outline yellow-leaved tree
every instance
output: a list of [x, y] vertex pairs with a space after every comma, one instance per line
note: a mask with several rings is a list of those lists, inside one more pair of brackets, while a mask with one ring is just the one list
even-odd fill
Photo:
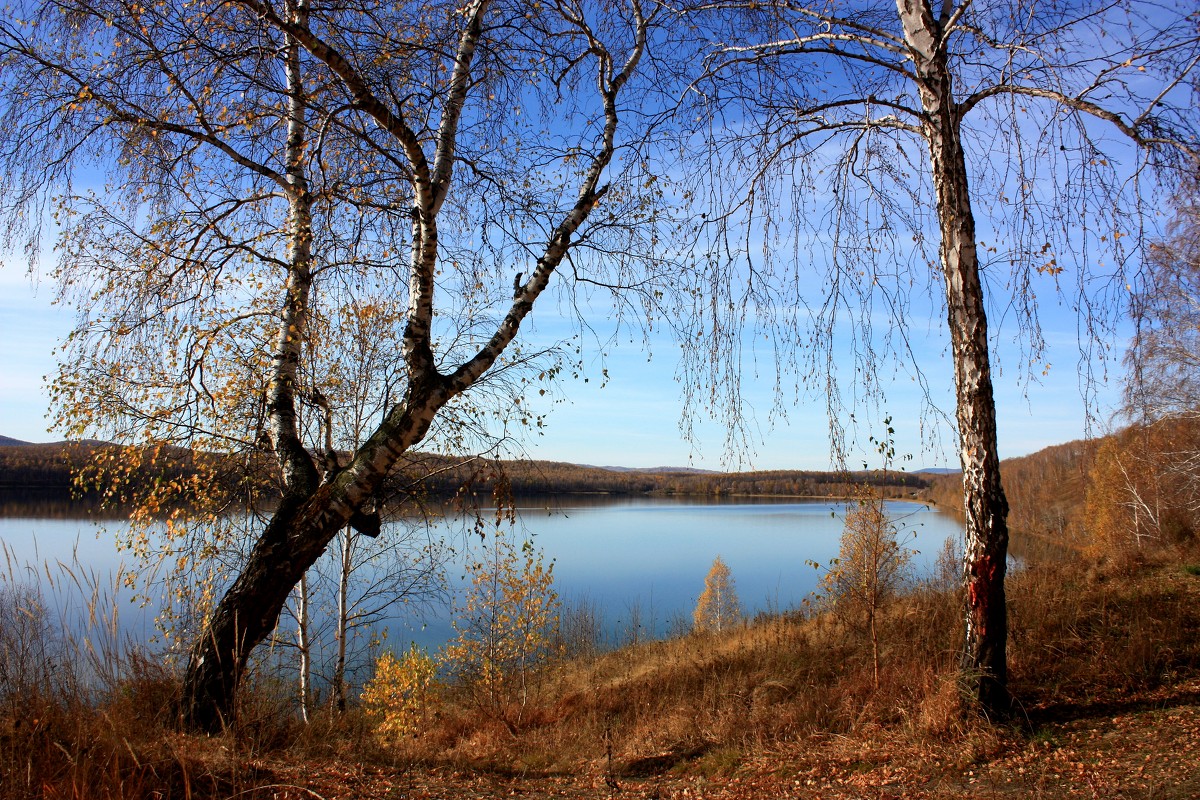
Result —
[[705, 588], [698, 600], [693, 616], [694, 630], [701, 631], [721, 632], [729, 629], [743, 620], [743, 615], [730, 569], [718, 554], [714, 560], [711, 568], [705, 579]]
[[880, 612], [895, 596], [903, 586], [913, 551], [906, 547], [897, 527], [877, 493], [865, 488], [847, 511], [838, 557], [832, 561], [821, 582], [821, 586], [832, 605], [833, 612], [852, 630], [867, 636], [871, 644], [874, 683], [878, 688], [879, 674], [878, 618]]
[[375, 676], [362, 688], [361, 701], [368, 716], [374, 723], [377, 734], [386, 742], [392, 742], [417, 731], [431, 706], [438, 699], [437, 663], [427, 652], [413, 644], [402, 656], [397, 657], [390, 651], [385, 651], [375, 663]]
[[[615, 315], [624, 326], [635, 308], [649, 320], [678, 320], [672, 306], [693, 273], [658, 243], [694, 223], [676, 215], [650, 161], [654, 87], [676, 76], [647, 51], [669, 42], [656, 31], [670, 16], [665, 5], [629, 4], [377, 3], [238, 2], [209, 4], [30, 0], [0, 9], [0, 245], [22, 247], [36, 270], [40, 244], [55, 241], [60, 298], [84, 311], [62, 350], [53, 399], [62, 435], [123, 444], [132, 457], [209, 458], [197, 481], [167, 474], [153, 490], [113, 493], [117, 501], [139, 504], [128, 545], [186, 584], [167, 624], [190, 643], [179, 708], [186, 727], [217, 733], [235, 720], [236, 697], [255, 647], [271, 637], [296, 586], [348, 527], [368, 538], [391, 536], [381, 525], [392, 488], [416, 451], [470, 452], [476, 433], [490, 442], [497, 426], [528, 421], [518, 375], [532, 383], [554, 377], [565, 343], [529, 348], [520, 331], [541, 297], [562, 290], [568, 307], [591, 306], [593, 286], [611, 290]], [[118, 458], [96, 476], [106, 485], [122, 478], [126, 469]], [[82, 177], [100, 171], [106, 179], [94, 192]]]
[[544, 564], [542, 553], [527, 539], [518, 548], [498, 526], [482, 559], [469, 567], [471, 582], [464, 602], [452, 621], [457, 636], [445, 648], [442, 660], [448, 674], [467, 690], [473, 704], [489, 716], [502, 722], [514, 733], [520, 724], [530, 697], [531, 683], [538, 668], [544, 666], [558, 651], [559, 599], [553, 587], [553, 564]]

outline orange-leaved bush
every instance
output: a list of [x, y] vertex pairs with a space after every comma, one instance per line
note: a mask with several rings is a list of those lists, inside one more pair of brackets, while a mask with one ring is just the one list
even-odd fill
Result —
[[468, 567], [472, 580], [463, 605], [451, 622], [458, 636], [446, 646], [442, 660], [450, 674], [470, 693], [471, 700], [480, 710], [514, 730], [520, 723], [531, 693], [531, 683], [538, 668], [546, 664], [558, 651], [559, 599], [553, 587], [553, 564], [545, 565], [541, 554], [528, 539], [517, 548], [501, 530], [497, 530], [482, 560]]
[[851, 629], [866, 635], [871, 643], [874, 680], [877, 687], [879, 682], [879, 639], [877, 625], [879, 612], [891, 601], [904, 585], [913, 553], [905, 544], [895, 522], [889, 514], [881, 497], [865, 488], [847, 511], [838, 557], [831, 562], [821, 584], [835, 614]]

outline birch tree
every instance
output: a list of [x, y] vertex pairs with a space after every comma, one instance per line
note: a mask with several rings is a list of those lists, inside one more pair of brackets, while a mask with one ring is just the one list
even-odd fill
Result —
[[1152, 243], [1140, 290], [1130, 298], [1131, 314], [1136, 325], [1136, 332], [1125, 358], [1129, 373], [1125, 396], [1125, 413], [1130, 419], [1145, 424], [1176, 417], [1193, 418], [1200, 414], [1200, 193], [1194, 180], [1174, 201], [1175, 211], [1166, 236]]
[[821, 582], [821, 587], [832, 601], [834, 613], [852, 629], [865, 635], [870, 640], [874, 686], [879, 687], [879, 615], [904, 587], [913, 552], [907, 545], [912, 536], [903, 536], [888, 511], [881, 496], [864, 487], [847, 510], [837, 558], [831, 562]]
[[704, 589], [699, 597], [693, 613], [693, 623], [695, 630], [718, 632], [727, 631], [743, 621], [743, 613], [736, 591], [730, 567], [717, 555], [705, 579]]
[[[326, 553], [299, 583], [293, 600], [285, 610], [296, 620], [301, 703], [311, 705], [313, 695], [310, 686], [314, 666], [329, 687], [333, 708], [345, 712], [348, 698], [348, 673], [354, 668], [365, 633], [382, 624], [390, 613], [403, 607], [411, 611], [445, 597], [444, 567], [453, 552], [447, 542], [436, 537], [416, 504], [405, 504], [402, 497], [388, 499], [390, 517], [386, 536], [360, 532], [348, 524], [332, 540]], [[327, 458], [341, 462], [342, 454], [356, 451], [370, 431], [371, 424], [389, 409], [392, 396], [404, 380], [392, 354], [398, 351], [405, 310], [396, 300], [369, 303], [357, 302], [314, 320], [313, 327], [321, 329], [306, 369], [321, 378], [322, 391], [313, 396], [316, 414], [308, 414], [306, 440], [322, 442]], [[339, 347], [331, 352], [319, 344], [338, 341]], [[306, 613], [315, 602], [316, 618]]]
[[[1008, 507], [999, 475], [989, 310], [1015, 322], [1029, 373], [1043, 369], [1044, 344], [1038, 325], [1038, 298], [1058, 298], [1078, 311], [1084, 341], [1101, 336], [1123, 304], [1126, 271], [1153, 219], [1155, 181], [1171, 183], [1173, 167], [1194, 167], [1197, 147], [1194, 84], [1199, 51], [1194, 11], [1156, 3], [1108, 3], [898, 0], [894, 9], [859, 3], [734, 2], [700, 3], [690, 14], [718, 44], [693, 92], [711, 124], [713, 179], [706, 187], [724, 206], [712, 223], [727, 294], [737, 288], [735, 268], [748, 263], [750, 277], [728, 308], [755, 310], [721, 319], [707, 304], [701, 328], [732, 348], [750, 327], [769, 331], [778, 361], [809, 375], [836, 418], [845, 406], [880, 396], [881, 365], [896, 355], [922, 387], [926, 379], [913, 353], [911, 331], [923, 305], [943, 307], [950, 344], [966, 517], [964, 676], [981, 708], [998, 715], [1008, 711], [1005, 594]], [[851, 353], [853, 382], [838, 382], [840, 353]], [[819, 293], [803, 275], [809, 263], [825, 270]]]
[[1136, 332], [1125, 355], [1127, 374], [1122, 415], [1131, 422], [1129, 428], [1114, 433], [1097, 451], [1088, 484], [1088, 528], [1107, 555], [1151, 545], [1160, 547], [1194, 535], [1200, 504], [1200, 361], [1197, 348], [1200, 343], [1200, 211], [1194, 178], [1174, 200], [1174, 214], [1164, 237], [1151, 243], [1139, 288], [1128, 301]]
[[[468, 389], [504, 387], [492, 377], [533, 362], [538, 350], [513, 347], [519, 330], [562, 266], [579, 285], [611, 293], [618, 311], [657, 312], [660, 265], [647, 254], [660, 233], [640, 143], [646, 127], [634, 101], [647, 95], [639, 74], [659, 11], [634, 1], [601, 9], [579, 1], [528, 6], [481, 0], [466, 4], [325, 4], [303, 0], [162, 4], [71, 0], [60, 4], [17, 3], [0, 18], [0, 58], [4, 59], [3, 199], [10, 242], [22, 236], [34, 258], [54, 208], [61, 222], [59, 284], [89, 311], [67, 346], [56, 387], [64, 428], [71, 435], [208, 448], [271, 467], [279, 502], [249, 536], [232, 581], [215, 580], [213, 602], [194, 636], [184, 680], [184, 715], [188, 724], [212, 731], [229, 722], [236, 689], [251, 650], [271, 632], [291, 590], [343, 527], [379, 533], [377, 498], [385, 478], [416, 444], [481, 424], [459, 409]], [[347, 459], [305, 436], [305, 420], [320, 412], [321, 378], [307, 369], [315, 349], [336, 350], [338, 342], [316, 342], [313, 324], [323, 310], [399, 296], [405, 299], [391, 402]], [[85, 192], [100, 164], [107, 184]], [[469, 422], [460, 430], [436, 425], [438, 419]]]
[[542, 552], [529, 539], [516, 546], [499, 521], [478, 560], [466, 567], [471, 579], [460, 607], [456, 607], [452, 623], [456, 635], [445, 647], [440, 658], [443, 667], [467, 692], [474, 705], [516, 734], [529, 702], [532, 681], [559, 651], [557, 647], [560, 603], [554, 587], [553, 564], [545, 565]]

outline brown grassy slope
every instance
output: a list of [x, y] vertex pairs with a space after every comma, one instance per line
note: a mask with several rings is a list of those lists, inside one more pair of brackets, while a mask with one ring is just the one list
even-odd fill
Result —
[[[615, 782], [657, 780], [681, 792], [696, 777], [721, 785], [711, 796], [739, 796], [735, 784], [768, 786], [780, 772], [806, 776], [788, 790], [845, 798], [873, 786], [880, 796], [971, 796], [976, 787], [1015, 796], [1200, 796], [1200, 771], [1174, 758], [1174, 750], [1200, 727], [1200, 580], [1180, 560], [1200, 561], [1197, 549], [1148, 555], [1146, 563], [1106, 572], [1078, 555], [1085, 532], [1082, 510], [1094, 442], [1073, 442], [1003, 463], [1014, 551], [1024, 562], [1009, 581], [1012, 687], [1018, 701], [1016, 724], [998, 729], [961, 717], [954, 677], [959, 602], [953, 595], [922, 590], [888, 610], [880, 687], [872, 683], [866, 646], [828, 617], [773, 619], [723, 638], [699, 637], [642, 646], [564, 668], [546, 681], [537, 706], [525, 714], [529, 724], [514, 737], [454, 704], [442, 710], [441, 724], [400, 749], [404, 759], [456, 769], [581, 774]], [[932, 487], [957, 499], [957, 476], [947, 476]]]
[[[304, 759], [295, 748], [274, 767], [328, 797], [460, 797], [857, 798], [1196, 798], [1200, 789], [1200, 577], [1165, 562], [1113, 577], [1048, 566], [1026, 569], [1012, 579], [1013, 685], [1021, 707], [1015, 722], [997, 727], [962, 715], [953, 676], [953, 642], [940, 632], [955, 625], [956, 602], [934, 592], [920, 593], [889, 610], [881, 686], [872, 685], [867, 650], [829, 619], [771, 619], [722, 637], [698, 636], [641, 646], [560, 667], [545, 679], [516, 734], [449, 700], [426, 731], [388, 752], [398, 766], [364, 762], [324, 739], [325, 757]], [[332, 774], [350, 758], [353, 788]]]
[[961, 715], [953, 676], [957, 601], [944, 594], [922, 591], [888, 610], [880, 687], [872, 685], [868, 649], [830, 618], [773, 618], [723, 636], [691, 636], [559, 665], [543, 676], [514, 733], [450, 697], [431, 712], [424, 731], [395, 747], [380, 747], [358, 713], [301, 726], [287, 711], [288, 689], [265, 682], [243, 699], [239, 729], [213, 740], [173, 732], [169, 704], [175, 685], [160, 668], [138, 660], [95, 699], [72, 686], [53, 651], [38, 679], [0, 697], [0, 797], [203, 798], [592, 797], [726, 798], [999, 797], [1200, 797], [1194, 757], [1200, 744], [1200, 578], [1173, 564], [1158, 564], [1110, 577], [1050, 565], [1025, 569], [1011, 581], [1013, 686], [1022, 704], [1016, 724], [994, 727]]

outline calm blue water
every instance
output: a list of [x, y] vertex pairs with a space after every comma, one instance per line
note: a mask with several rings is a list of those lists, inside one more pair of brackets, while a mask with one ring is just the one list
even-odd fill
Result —
[[[518, 521], [509, 534], [517, 539], [530, 538], [554, 564], [555, 585], [566, 606], [584, 604], [599, 612], [611, 641], [664, 634], [688, 621], [713, 560], [718, 554], [731, 568], [738, 594], [748, 614], [796, 608], [813, 591], [820, 574], [807, 561], [826, 563], [837, 554], [844, 505], [822, 501], [745, 500], [708, 503], [694, 499], [557, 500], [553, 507], [531, 501], [518, 505]], [[128, 594], [113, 588], [123, 558], [112, 543], [120, 523], [106, 522], [99, 536], [97, 524], [84, 520], [0, 518], [0, 539], [5, 549], [0, 561], [0, 589], [5, 582], [37, 583], [61, 619], [80, 619], [83, 600], [99, 590], [103, 606], [119, 608], [122, 634], [143, 640], [152, 628], [153, 611], [129, 604]], [[910, 548], [920, 551], [913, 564], [918, 576], [926, 570], [947, 537], [961, 537], [961, 526], [951, 517], [921, 505], [897, 501], [887, 504]], [[388, 612], [389, 639], [396, 645], [412, 640], [433, 648], [451, 636], [447, 608], [437, 604]], [[480, 540], [463, 534], [465, 523], [442, 521], [440, 534], [455, 545], [459, 565], [465, 563]], [[452, 585], [461, 585], [461, 566], [452, 564], [446, 571]]]

